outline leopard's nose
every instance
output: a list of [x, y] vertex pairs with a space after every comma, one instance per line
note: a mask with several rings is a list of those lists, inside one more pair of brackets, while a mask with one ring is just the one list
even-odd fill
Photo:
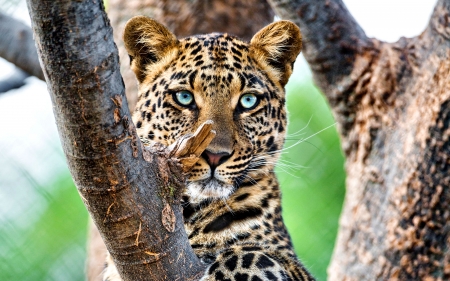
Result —
[[220, 165], [230, 158], [231, 156], [231, 154], [227, 152], [224, 152], [214, 153], [210, 151], [206, 150], [202, 153], [202, 156], [207, 162], [211, 168], [212, 171], [214, 171], [216, 167]]

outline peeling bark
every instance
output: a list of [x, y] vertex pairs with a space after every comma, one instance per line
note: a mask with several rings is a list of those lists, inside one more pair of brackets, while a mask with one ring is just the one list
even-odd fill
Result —
[[34, 41], [32, 31], [27, 25], [5, 14], [0, 11], [0, 33], [2, 37], [0, 41], [0, 56], [20, 68], [27, 73], [36, 77], [44, 81], [44, 78], [38, 58]]
[[329, 280], [450, 280], [450, 189], [450, 1], [442, 0], [438, 2], [427, 28], [420, 36], [409, 39], [403, 38], [391, 44], [367, 38], [340, 1], [281, 1], [271, 0], [271, 4], [282, 18], [296, 21], [301, 27], [305, 40], [305, 57], [311, 65], [316, 82], [327, 96], [338, 123], [346, 156], [347, 190], [337, 243], [329, 272]]

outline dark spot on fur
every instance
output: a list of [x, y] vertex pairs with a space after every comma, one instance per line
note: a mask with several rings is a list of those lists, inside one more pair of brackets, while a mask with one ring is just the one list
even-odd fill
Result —
[[263, 256], [262, 254], [256, 263], [256, 266], [260, 269], [262, 269], [274, 266], [275, 265], [267, 256], [263, 254]]
[[221, 265], [217, 262], [213, 263], [210, 267], [208, 271], [209, 274], [211, 274]]
[[225, 264], [224, 264], [227, 269], [231, 271], [234, 271], [237, 265], [238, 257], [235, 255], [232, 256], [232, 257], [225, 262]]
[[250, 268], [250, 267], [252, 264], [255, 254], [251, 253], [247, 253], [249, 254], [245, 254], [242, 258], [242, 267], [245, 268]]
[[250, 218], [259, 216], [262, 214], [262, 210], [260, 208], [252, 207], [247, 209], [234, 212], [228, 212], [219, 216], [211, 222], [204, 228], [203, 232], [206, 233], [213, 232], [217, 232], [222, 230], [227, 227], [234, 222], [239, 221], [245, 220]]
[[234, 275], [235, 281], [248, 281], [249, 276], [247, 275], [249, 274], [243, 273], [237, 273]]
[[264, 281], [262, 280], [258, 277], [258, 276], [254, 275], [251, 280], [252, 281]]
[[267, 279], [268, 280], [272, 281], [276, 281], [278, 280], [276, 276], [271, 272], [270, 271], [266, 271], [264, 272]]
[[249, 193], [245, 193], [243, 194], [242, 194], [236, 197], [234, 200], [236, 202], [242, 201], [249, 197], [250, 195]]

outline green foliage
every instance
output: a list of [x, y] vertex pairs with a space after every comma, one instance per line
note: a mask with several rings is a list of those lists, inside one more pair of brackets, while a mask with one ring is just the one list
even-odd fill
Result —
[[324, 98], [309, 79], [300, 83], [293, 81], [287, 86], [287, 105], [289, 113], [289, 121], [288, 134], [284, 152], [277, 170], [283, 193], [283, 216], [291, 234], [296, 251], [300, 259], [318, 280], [326, 280], [326, 269], [329, 263], [337, 234], [338, 220], [343, 202], [345, 182], [344, 163], [344, 158], [340, 149], [340, 142], [334, 124], [335, 122]]
[[[45, 187], [39, 186], [32, 179], [28, 180], [35, 186], [35, 190], [45, 199], [46, 206], [36, 222], [25, 224], [26, 218], [19, 216], [20, 221], [10, 221], [0, 226], [0, 280], [28, 280], [32, 281], [39, 280], [84, 280], [84, 270], [87, 228], [87, 212], [68, 173], [58, 175], [53, 187], [49, 186]], [[51, 195], [47, 190], [56, 190]]]

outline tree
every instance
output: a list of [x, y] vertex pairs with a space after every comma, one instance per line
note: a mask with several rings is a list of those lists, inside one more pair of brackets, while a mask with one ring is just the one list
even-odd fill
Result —
[[39, 62], [31, 30], [28, 26], [0, 11], [0, 34], [2, 34], [2, 40], [0, 40], [0, 57], [1, 57], [15, 64], [17, 68], [15, 72], [7, 78], [0, 80], [0, 93], [6, 92], [12, 89], [19, 88], [24, 85], [24, 79], [28, 77], [30, 74], [42, 80], [44, 79], [44, 77]]
[[38, 59], [31, 29], [23, 23], [15, 19], [0, 11], [0, 34], [2, 34], [2, 40], [0, 40], [0, 57], [1, 57], [13, 63], [18, 67], [31, 75], [35, 76], [43, 81], [44, 78]]
[[427, 27], [421, 35], [410, 39], [403, 38], [391, 44], [367, 38], [340, 0], [329, 1], [294, 0], [288, 1], [269, 0], [277, 15], [295, 22], [300, 26], [305, 40], [304, 54], [313, 72], [315, 81], [327, 96], [339, 126], [343, 148], [347, 158], [346, 167], [347, 174], [346, 197], [334, 257], [328, 271], [330, 280], [444, 280], [450, 279], [450, 212], [448, 208], [450, 201], [450, 144], [449, 140], [450, 124], [450, 1], [439, 0]]
[[[156, 280], [169, 279], [195, 280], [202, 267], [191, 249], [184, 231], [177, 195], [170, 191], [181, 181], [179, 168], [170, 158], [176, 156], [177, 146], [174, 151], [156, 147], [152, 155], [141, 145], [131, 120], [124, 93], [124, 88], [119, 69], [117, 50], [112, 39], [112, 29], [104, 11], [102, 2], [44, 1], [27, 1], [33, 24], [33, 28], [47, 83], [52, 97], [57, 124], [68, 163], [79, 192], [125, 280], [144, 280], [151, 276]], [[200, 132], [200, 143], [196, 143], [196, 138], [190, 140], [198, 145], [211, 140], [208, 124]], [[167, 173], [171, 164], [175, 174]], [[177, 259], [180, 252], [185, 259]], [[186, 148], [197, 150], [194, 145]], [[178, 271], [180, 267], [187, 270]], [[147, 222], [152, 222], [156, 227]]]
[[[341, 228], [329, 274], [331, 280], [445, 280], [450, 278], [450, 212], [448, 208], [450, 201], [450, 145], [449, 141], [450, 111], [450, 30], [449, 25], [450, 1], [439, 0], [427, 28], [420, 36], [391, 44], [367, 38], [340, 0], [321, 1], [303, 0], [278, 1], [269, 0], [274, 12], [282, 18], [294, 21], [301, 27], [305, 41], [304, 54], [311, 66], [317, 84], [326, 95], [337, 119], [347, 160], [347, 196], [341, 220]], [[51, 91], [64, 148], [78, 187], [97, 223], [102, 223], [101, 212], [108, 213], [108, 207], [125, 209], [130, 200], [116, 201], [126, 195], [133, 199], [133, 188], [111, 189], [109, 185], [116, 182], [123, 187], [150, 181], [147, 176], [137, 177], [137, 171], [161, 172], [156, 164], [151, 170], [144, 158], [149, 156], [137, 139], [128, 113], [117, 69], [117, 59], [112, 49], [111, 32], [105, 16], [97, 3], [67, 3], [71, 1], [48, 1], [28, 0], [47, 80]], [[119, 265], [125, 277], [138, 281], [146, 269], [161, 263], [167, 275], [176, 263], [153, 259], [148, 267], [141, 265], [148, 255], [133, 251], [119, 261], [134, 261], [133, 265]], [[128, 241], [114, 241], [113, 232], [118, 230], [106, 227], [101, 230], [113, 255], [121, 256], [120, 244], [132, 246], [131, 237], [136, 238], [136, 231], [127, 235]], [[126, 221], [128, 227], [143, 231], [139, 236], [152, 241], [140, 226], [141, 214], [147, 219], [155, 214], [138, 206], [137, 216], [116, 216], [117, 221]], [[179, 233], [179, 223], [173, 236], [179, 238], [176, 245], [189, 252], [186, 237]], [[185, 278], [195, 277], [201, 268], [190, 254], [193, 270], [185, 273]], [[152, 198], [158, 203], [156, 214], [160, 214], [169, 198]], [[169, 204], [174, 211], [176, 222], [180, 223], [179, 206]], [[162, 150], [154, 159], [167, 159], [167, 150]], [[105, 163], [122, 163], [106, 171]], [[67, 73], [58, 73], [61, 64], [67, 69]], [[170, 256], [174, 249], [159, 249]], [[95, 21], [85, 30], [86, 20]], [[81, 45], [90, 52], [74, 48]], [[112, 181], [104, 175], [115, 177], [116, 181]], [[164, 191], [164, 184], [158, 187]]]

